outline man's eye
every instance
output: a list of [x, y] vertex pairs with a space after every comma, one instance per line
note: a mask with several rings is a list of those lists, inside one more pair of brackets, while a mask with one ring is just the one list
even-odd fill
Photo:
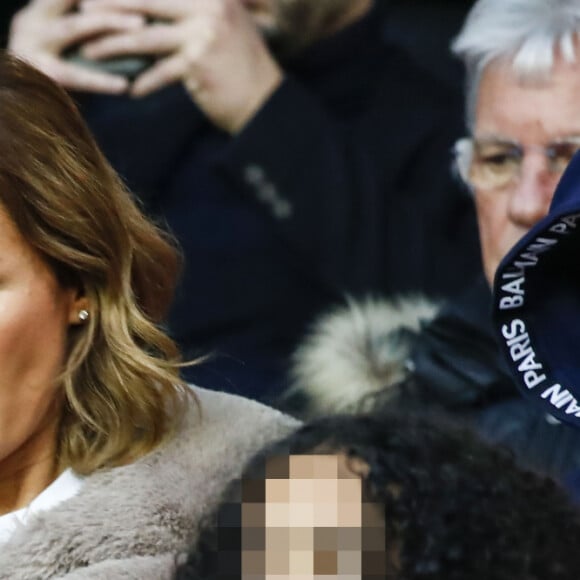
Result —
[[576, 152], [580, 149], [580, 145], [576, 144], [558, 144], [547, 150], [548, 151], [548, 155], [552, 163], [556, 170], [563, 171], [571, 161]]
[[493, 166], [502, 166], [510, 164], [517, 163], [518, 161], [517, 157], [512, 154], [504, 153], [495, 153], [493, 154], [482, 155], [480, 158], [482, 163], [486, 165]]

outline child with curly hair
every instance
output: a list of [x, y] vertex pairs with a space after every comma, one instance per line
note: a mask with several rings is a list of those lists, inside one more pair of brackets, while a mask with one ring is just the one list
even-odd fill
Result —
[[569, 500], [551, 479], [517, 468], [509, 452], [486, 445], [470, 432], [445, 423], [438, 417], [399, 414], [392, 410], [379, 414], [363, 416], [338, 416], [322, 419], [305, 426], [282, 441], [263, 450], [249, 463], [241, 479], [234, 482], [188, 558], [177, 571], [177, 580], [228, 579], [308, 579], [312, 578], [414, 580], [577, 580], [580, 569], [580, 517]]

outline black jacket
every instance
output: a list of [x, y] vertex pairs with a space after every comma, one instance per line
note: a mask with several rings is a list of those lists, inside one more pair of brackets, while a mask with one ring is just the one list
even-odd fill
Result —
[[82, 97], [82, 108], [106, 154], [152, 213], [167, 223], [182, 245], [187, 264], [169, 327], [188, 354], [215, 351], [212, 361], [190, 371], [189, 378], [201, 384], [264, 399], [283, 388], [288, 356], [313, 317], [345, 293], [419, 291], [438, 296], [453, 294], [480, 265], [472, 201], [450, 174], [450, 146], [462, 132], [462, 97], [421, 70], [402, 52], [384, 41], [384, 10], [377, 8], [366, 18], [332, 38], [320, 43], [285, 66], [287, 78], [243, 132], [233, 139], [211, 127], [180, 87], [171, 87], [138, 103], [124, 98]]

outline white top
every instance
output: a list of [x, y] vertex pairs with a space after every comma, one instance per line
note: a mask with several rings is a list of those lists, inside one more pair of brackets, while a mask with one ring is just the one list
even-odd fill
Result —
[[26, 525], [28, 519], [36, 513], [49, 510], [53, 508], [76, 495], [82, 487], [83, 479], [77, 475], [70, 468], [64, 472], [26, 507], [16, 511], [0, 516], [0, 544], [8, 541], [19, 525]]

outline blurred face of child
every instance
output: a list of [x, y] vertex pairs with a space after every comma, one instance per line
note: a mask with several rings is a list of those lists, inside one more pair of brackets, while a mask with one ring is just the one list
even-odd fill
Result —
[[242, 509], [242, 579], [247, 580], [304, 580], [317, 578], [351, 580], [374, 577], [385, 577], [385, 545], [384, 520], [379, 506], [365, 502], [361, 477], [366, 466], [348, 459], [345, 455], [317, 455], [293, 455], [272, 459], [266, 469], [265, 480], [253, 483], [262, 487], [261, 497], [244, 494]]

